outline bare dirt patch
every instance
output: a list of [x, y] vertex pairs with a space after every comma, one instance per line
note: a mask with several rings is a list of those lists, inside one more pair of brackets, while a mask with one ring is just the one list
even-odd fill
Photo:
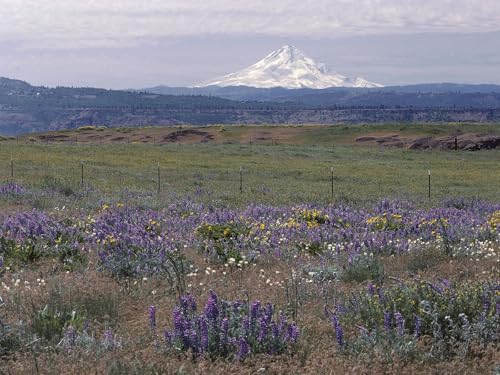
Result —
[[182, 130], [175, 131], [163, 137], [163, 141], [175, 143], [175, 142], [192, 143], [206, 143], [210, 141], [214, 140], [214, 136], [206, 131], [195, 129], [184, 129]]
[[458, 150], [475, 151], [487, 149], [494, 149], [500, 146], [500, 136], [488, 134], [462, 134], [454, 136], [448, 136], [434, 137], [430, 136], [424, 137], [404, 137], [398, 134], [386, 135], [376, 135], [362, 136], [355, 139], [356, 143], [375, 144], [387, 147], [394, 147], [405, 148], [413, 150], [438, 149], [449, 150], [457, 149]]

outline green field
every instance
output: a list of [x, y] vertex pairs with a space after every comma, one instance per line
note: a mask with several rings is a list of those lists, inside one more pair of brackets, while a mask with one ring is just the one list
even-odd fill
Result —
[[[83, 163], [84, 184], [98, 190], [102, 195], [111, 197], [124, 190], [135, 192], [152, 192], [157, 199], [158, 179], [158, 164], [160, 168], [161, 197], [166, 199], [173, 193], [183, 196], [193, 196], [196, 192], [201, 200], [233, 205], [244, 205], [257, 202], [278, 204], [331, 201], [331, 168], [334, 168], [333, 176], [334, 200], [354, 202], [374, 201], [382, 197], [410, 199], [423, 204], [428, 203], [428, 170], [431, 170], [431, 200], [436, 201], [457, 196], [475, 196], [488, 200], [497, 200], [500, 183], [500, 150], [473, 152], [435, 150], [427, 151], [377, 147], [355, 144], [354, 137], [376, 131], [382, 133], [398, 132], [402, 134], [424, 135], [434, 133], [441, 135], [456, 132], [456, 125], [430, 127], [429, 125], [408, 127], [402, 132], [397, 125], [377, 127], [372, 126], [336, 127], [312, 127], [303, 133], [299, 143], [285, 144], [233, 144], [219, 143], [197, 144], [113, 144], [83, 143], [51, 144], [5, 141], [0, 144], [1, 180], [10, 180], [12, 158], [15, 181], [30, 187], [39, 188], [56, 185], [78, 191], [81, 181], [81, 163]], [[224, 138], [231, 140], [240, 139], [246, 128], [236, 127], [225, 131]], [[480, 131], [498, 132], [497, 128], [490, 125], [476, 129]], [[243, 194], [240, 194], [240, 165], [243, 169]], [[282, 127], [279, 134], [286, 134], [286, 127]]]

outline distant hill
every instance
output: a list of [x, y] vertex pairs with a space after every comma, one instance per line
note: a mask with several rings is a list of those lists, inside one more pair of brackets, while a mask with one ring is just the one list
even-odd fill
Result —
[[483, 104], [478, 103], [483, 99], [500, 94], [500, 85], [471, 85], [443, 83], [441, 84], [426, 84], [406, 86], [392, 86], [380, 88], [343, 88], [309, 89], [260, 88], [241, 86], [233, 86], [225, 87], [213, 86], [192, 88], [159, 86], [142, 89], [141, 91], [166, 95], [196, 95], [215, 96], [232, 100], [247, 101], [295, 102], [312, 105], [340, 105], [355, 106], [359, 103], [369, 103], [369, 105], [385, 105], [392, 106], [398, 101], [400, 105], [417, 106], [421, 105], [438, 107], [451, 105], [460, 106], [469, 106], [468, 101], [475, 95], [474, 105], [489, 107], [497, 106], [488, 99], [485, 99]]
[[94, 88], [48, 87], [34, 86], [22, 81], [0, 77], [0, 135], [11, 135], [50, 130], [72, 129], [88, 125], [102, 125], [110, 127], [155, 125], [160, 126], [191, 124], [195, 125], [218, 124], [304, 124], [411, 122], [500, 122], [500, 88], [496, 92], [495, 86], [478, 86], [483, 92], [444, 91], [446, 86], [438, 85], [441, 91], [429, 92], [427, 86], [423, 85], [421, 91], [415, 86], [411, 88], [340, 88], [319, 90], [303, 89], [289, 90], [280, 88], [262, 89], [244, 87], [168, 88], [162, 87], [140, 91], [125, 91]]

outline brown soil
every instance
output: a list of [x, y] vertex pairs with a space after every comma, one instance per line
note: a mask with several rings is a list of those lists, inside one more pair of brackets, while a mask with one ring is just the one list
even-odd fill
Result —
[[476, 151], [486, 149], [494, 149], [500, 146], [500, 136], [494, 135], [469, 133], [455, 136], [430, 137], [403, 137], [398, 134], [388, 135], [376, 135], [364, 136], [356, 138], [356, 143], [377, 144], [381, 146], [405, 148], [416, 150], [435, 149]]

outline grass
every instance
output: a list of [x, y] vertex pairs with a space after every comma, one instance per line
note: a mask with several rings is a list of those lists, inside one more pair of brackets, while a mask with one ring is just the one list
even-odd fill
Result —
[[[424, 204], [427, 200], [427, 170], [431, 170], [432, 178], [431, 196], [435, 201], [454, 196], [476, 196], [490, 201], [496, 198], [500, 184], [500, 174], [493, 173], [500, 161], [500, 150], [473, 152], [435, 151], [419, 151], [361, 146], [352, 141], [334, 146], [315, 144], [318, 139], [326, 140], [325, 132], [332, 132], [339, 136], [350, 137], [362, 131], [363, 127], [346, 130], [342, 127], [334, 128], [318, 128], [314, 127], [299, 145], [213, 144], [172, 144], [164, 145], [142, 144], [31, 144], [4, 142], [0, 150], [0, 159], [5, 167], [0, 169], [0, 179], [10, 180], [10, 158], [14, 164], [14, 179], [21, 184], [40, 188], [55, 185], [55, 189], [67, 195], [79, 190], [82, 161], [84, 166], [84, 183], [97, 189], [105, 195], [112, 196], [124, 190], [156, 193], [158, 186], [157, 165], [161, 170], [161, 189], [164, 194], [173, 192], [188, 196], [198, 195], [203, 200], [232, 205], [243, 205], [253, 202], [283, 204], [311, 201], [326, 202], [331, 200], [331, 176], [330, 167], [334, 167], [334, 199], [359, 202], [376, 200], [382, 197], [408, 198]], [[404, 130], [425, 133], [434, 131], [429, 125], [422, 125], [422, 131], [417, 126]], [[243, 196], [239, 194], [239, 166], [243, 167]], [[381, 126], [380, 131], [398, 130], [397, 126]], [[236, 133], [242, 129], [231, 129], [226, 131]], [[451, 126], [445, 131], [452, 132], [455, 127]], [[483, 130], [492, 126], [478, 126]], [[443, 129], [438, 126], [437, 131], [444, 133]]]

